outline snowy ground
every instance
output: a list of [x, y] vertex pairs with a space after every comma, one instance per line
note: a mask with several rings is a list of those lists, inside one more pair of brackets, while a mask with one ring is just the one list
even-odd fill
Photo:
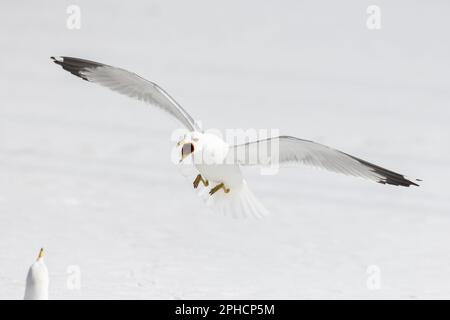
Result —
[[[71, 1], [30, 1], [2, 2], [0, 13], [0, 88], [0, 299], [22, 299], [26, 271], [41, 246], [46, 247], [51, 280], [50, 296], [54, 299], [265, 298], [450, 298], [450, 203], [448, 190], [450, 151], [450, 88], [449, 1], [251, 1], [221, 1], [135, 1]], [[186, 180], [169, 160], [172, 143], [169, 136], [178, 124], [161, 112], [71, 76], [50, 62], [50, 55], [67, 55], [96, 60], [132, 70], [162, 86], [208, 128], [279, 128], [281, 133], [314, 140], [425, 181], [420, 188], [395, 188], [306, 168], [284, 170], [276, 176], [259, 176], [257, 171], [246, 170], [249, 183], [273, 214], [265, 220], [236, 220], [210, 213], [191, 188], [191, 181]], [[366, 8], [375, 3], [382, 9], [382, 30], [372, 31], [366, 28]], [[82, 30], [66, 29], [66, 6], [77, 3], [82, 11]], [[78, 265], [81, 271], [81, 290], [67, 289], [67, 266]], [[370, 264], [381, 268], [381, 288], [370, 291], [366, 284]]]

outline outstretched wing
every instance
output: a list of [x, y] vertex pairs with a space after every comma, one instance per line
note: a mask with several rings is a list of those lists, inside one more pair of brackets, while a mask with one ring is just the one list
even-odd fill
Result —
[[194, 120], [169, 94], [156, 84], [141, 77], [136, 74], [123, 69], [87, 60], [69, 57], [50, 57], [53, 61], [64, 69], [77, 76], [85, 80], [99, 84], [119, 93], [138, 99], [161, 108], [176, 118], [191, 131], [200, 131]]
[[402, 175], [375, 165], [366, 161], [320, 144], [310, 141], [288, 136], [279, 136], [281, 137], [272, 138], [249, 143], [231, 146], [226, 160], [245, 165], [270, 165], [301, 164], [318, 167], [331, 171], [364, 178], [384, 184], [409, 187], [411, 185], [417, 186], [419, 185], [411, 180], [422, 181], [418, 179], [409, 179]]

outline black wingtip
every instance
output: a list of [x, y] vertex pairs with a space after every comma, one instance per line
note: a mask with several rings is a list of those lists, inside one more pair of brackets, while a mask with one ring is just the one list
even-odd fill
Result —
[[57, 57], [52, 56], [50, 57], [53, 63], [57, 64], [62, 66], [63, 60], [61, 57], [61, 61], [56, 58]]
[[379, 175], [382, 178], [376, 182], [383, 184], [387, 184], [397, 186], [401, 186], [406, 187], [415, 186], [419, 187], [420, 185], [414, 182], [415, 181], [419, 182], [423, 180], [417, 179], [411, 179], [403, 175], [381, 167], [373, 164], [364, 160], [348, 155], [359, 162], [364, 165], [370, 168], [371, 171]]
[[389, 170], [383, 168], [366, 162], [365, 165], [368, 165], [371, 169], [374, 172], [378, 174], [384, 178], [378, 182], [383, 184], [387, 184], [396, 186], [400, 186], [407, 187], [414, 186], [419, 187], [420, 185], [414, 181], [418, 182], [423, 180], [417, 179], [413, 179], [406, 177], [402, 175]]
[[89, 79], [85, 76], [84, 72], [90, 70], [94, 69], [98, 67], [106, 66], [106, 65], [92, 61], [88, 60], [70, 57], [62, 56], [58, 57], [50, 56], [53, 62], [63, 67], [63, 69], [84, 80], [89, 81]]
[[403, 177], [404, 178], [397, 178], [393, 179], [390, 177], [385, 178], [385, 179], [378, 181], [378, 183], [383, 184], [387, 184], [396, 186], [400, 186], [407, 187], [414, 186], [419, 187], [420, 185]]

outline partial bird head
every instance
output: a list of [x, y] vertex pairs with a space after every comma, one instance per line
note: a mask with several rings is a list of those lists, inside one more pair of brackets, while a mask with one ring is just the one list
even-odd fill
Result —
[[190, 155], [197, 151], [200, 147], [200, 142], [199, 144], [200, 138], [201, 138], [200, 133], [192, 132], [190, 133], [185, 135], [183, 139], [177, 143], [178, 148], [179, 147], [181, 146], [181, 157], [180, 162], [181, 162]]
[[48, 270], [44, 262], [44, 250], [42, 247], [39, 252], [38, 256], [36, 260], [30, 267], [27, 275], [25, 292], [24, 299], [29, 300], [48, 300], [48, 295], [49, 279]]

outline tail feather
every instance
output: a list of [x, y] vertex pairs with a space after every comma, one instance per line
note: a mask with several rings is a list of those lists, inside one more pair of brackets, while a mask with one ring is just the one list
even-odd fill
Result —
[[234, 218], [244, 218], [248, 217], [261, 218], [266, 216], [270, 213], [268, 211], [250, 190], [245, 180], [240, 186], [232, 188], [228, 194], [220, 191], [211, 196], [203, 191], [199, 192], [201, 196], [206, 197], [206, 203], [212, 210], [220, 213], [226, 216], [231, 216]]

